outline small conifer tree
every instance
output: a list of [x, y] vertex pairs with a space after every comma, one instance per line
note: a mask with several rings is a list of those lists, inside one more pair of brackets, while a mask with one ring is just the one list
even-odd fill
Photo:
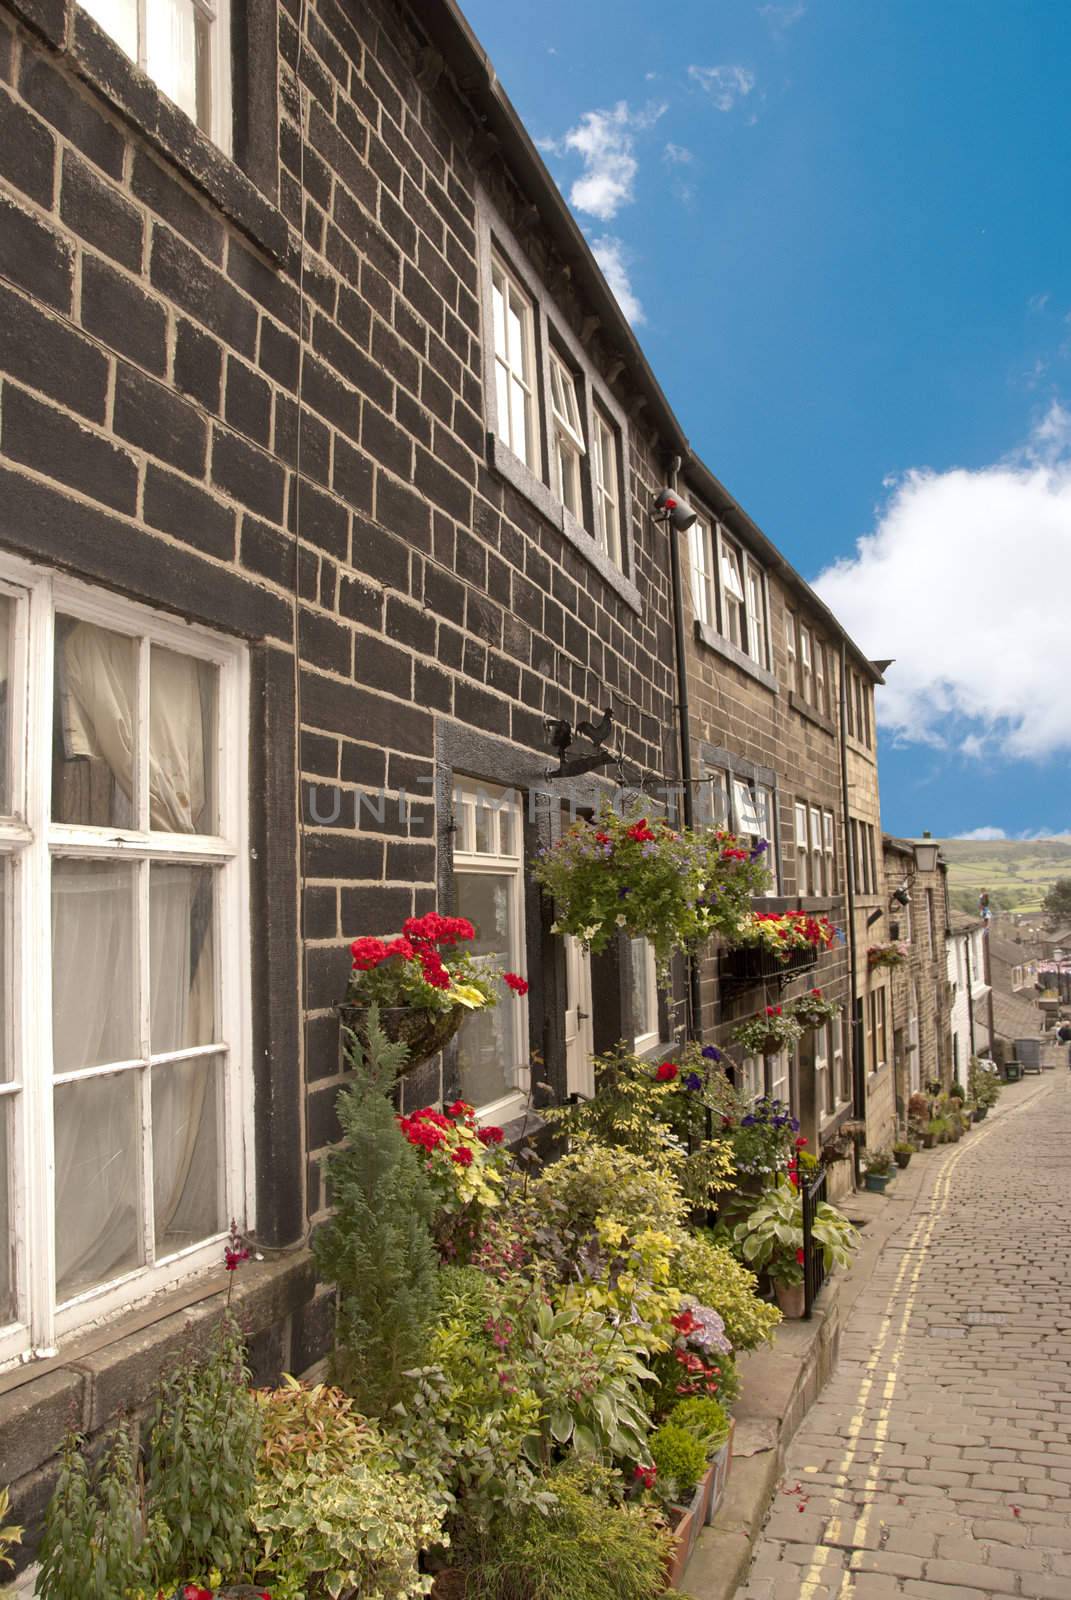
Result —
[[397, 1124], [389, 1094], [405, 1054], [404, 1044], [392, 1044], [379, 1026], [378, 1007], [370, 1009], [365, 1043], [350, 1034], [346, 1052], [353, 1069], [353, 1080], [339, 1095], [337, 1109], [346, 1142], [327, 1155], [324, 1163], [334, 1213], [314, 1239], [314, 1255], [323, 1278], [337, 1287], [336, 1343], [331, 1359], [332, 1379], [352, 1397], [365, 1416], [382, 1417], [401, 1399], [407, 1387], [402, 1374], [423, 1364], [425, 1340], [437, 1306], [437, 1261], [431, 1230], [433, 1200], [429, 1184]]

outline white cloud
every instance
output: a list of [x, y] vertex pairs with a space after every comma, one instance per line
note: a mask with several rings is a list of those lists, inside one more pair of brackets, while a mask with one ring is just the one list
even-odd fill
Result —
[[969, 755], [981, 750], [1011, 758], [1042, 758], [1071, 748], [1071, 697], [1063, 688], [1071, 678], [1071, 413], [1055, 401], [1035, 428], [1026, 446], [1005, 460], [980, 469], [914, 470], [897, 480], [871, 534], [858, 542], [856, 554], [821, 573], [814, 586], [862, 648], [874, 657], [895, 657], [878, 700], [882, 725], [901, 741], [957, 747]]
[[635, 135], [652, 128], [667, 109], [665, 104], [651, 105], [634, 110], [623, 100], [613, 107], [584, 112], [577, 123], [558, 140], [541, 140], [541, 148], [558, 155], [579, 155], [584, 169], [568, 190], [570, 203], [578, 210], [604, 221], [610, 221], [622, 206], [632, 202], [638, 165], [634, 147]]
[[974, 829], [950, 836], [954, 839], [968, 841], [1000, 841], [1005, 840], [1009, 837], [1002, 828], [990, 826], [982, 826]]
[[591, 241], [592, 251], [623, 313], [630, 324], [637, 325], [644, 321], [643, 308], [630, 283], [626, 248], [622, 240], [610, 235], [605, 235]]
[[781, 5], [767, 4], [759, 6], [758, 13], [768, 25], [773, 33], [778, 36], [783, 34], [806, 14], [806, 6], [802, 3]]
[[708, 67], [690, 65], [687, 70], [688, 76], [707, 93], [718, 110], [728, 113], [738, 100], [750, 94], [755, 84], [755, 76], [750, 70], [738, 65], [723, 65]]
[[683, 165], [690, 164], [694, 159], [693, 151], [669, 141], [665, 146], [663, 153], [663, 158], [669, 165]]

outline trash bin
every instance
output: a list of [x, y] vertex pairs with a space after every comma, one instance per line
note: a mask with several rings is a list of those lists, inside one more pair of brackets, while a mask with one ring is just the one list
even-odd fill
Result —
[[1041, 1040], [1035, 1037], [1015, 1039], [1014, 1044], [1015, 1048], [1014, 1052], [1015, 1058], [1027, 1069], [1041, 1069]]
[[1016, 1082], [1021, 1080], [1022, 1074], [1022, 1064], [1017, 1060], [1008, 1060], [1003, 1067], [1003, 1076], [1005, 1082]]

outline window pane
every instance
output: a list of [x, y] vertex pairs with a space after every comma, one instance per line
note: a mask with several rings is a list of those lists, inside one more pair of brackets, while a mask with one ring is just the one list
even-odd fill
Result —
[[59, 1086], [55, 1089], [56, 1233], [57, 1298], [61, 1301], [133, 1269], [141, 1263], [139, 1204], [139, 1119], [137, 1107], [138, 1071], [131, 1070], [108, 1077], [96, 1077]]
[[8, 858], [4, 857], [0, 859], [0, 983], [2, 987], [0, 994], [0, 1081], [7, 1081], [10, 1070], [10, 1033], [14, 987], [7, 963], [11, 944], [8, 922], [11, 903], [10, 883], [11, 879], [11, 865]]
[[639, 1039], [658, 1032], [657, 1011], [650, 980], [651, 951], [646, 938], [635, 938], [630, 941], [630, 971], [634, 1038]]
[[11, 1141], [13, 1136], [14, 1104], [10, 1097], [0, 1098], [0, 1325], [12, 1322], [16, 1314], [15, 1295], [14, 1240], [10, 1225], [10, 1175], [14, 1164], [11, 1158]]
[[152, 1053], [160, 1054], [214, 1042], [217, 1038], [214, 945], [214, 870], [209, 867], [154, 864], [150, 868], [150, 1029]]
[[138, 826], [133, 790], [137, 680], [137, 642], [131, 638], [70, 617], [56, 616], [52, 812], [54, 821], [73, 824], [127, 827]]
[[505, 323], [505, 308], [503, 292], [500, 280], [496, 277], [493, 285], [492, 297], [494, 347], [496, 354], [505, 358], [507, 354]]
[[527, 430], [527, 397], [520, 383], [515, 379], [510, 380], [510, 389], [511, 447], [523, 463], [528, 464]]
[[163, 92], [194, 120], [198, 119], [198, 96], [197, 63], [198, 48], [194, 0], [152, 0], [146, 7], [145, 57], [146, 71]]
[[222, 1148], [222, 1058], [202, 1058], [152, 1067], [151, 1095], [155, 1248], [157, 1258], [180, 1251], [225, 1229]]
[[[519, 1055], [518, 1020], [523, 1011], [511, 994], [504, 996], [495, 1008], [468, 1017], [457, 1038], [462, 1097], [477, 1106], [488, 1105], [514, 1088]], [[455, 874], [458, 913], [472, 921], [477, 934], [471, 948], [476, 956], [494, 957], [505, 970], [514, 970], [524, 961], [519, 951], [512, 949], [513, 903], [516, 881], [510, 874], [468, 873], [462, 871]]]
[[136, 868], [131, 864], [54, 859], [52, 863], [53, 1053], [56, 1074], [136, 1058], [140, 1054], [137, 1001], [135, 922]]
[[507, 856], [516, 855], [519, 849], [518, 845], [515, 815], [511, 809], [503, 808], [498, 813], [499, 821], [500, 839], [499, 850], [501, 855]]
[[524, 325], [527, 309], [514, 291], [510, 289], [507, 317], [508, 348], [510, 365], [513, 371], [523, 377], [527, 378], [527, 351], [525, 338]]
[[0, 596], [0, 814], [11, 815], [13, 808], [11, 789], [11, 744], [14, 731], [11, 710], [13, 688], [11, 655], [15, 605], [10, 596]]
[[149, 753], [150, 827], [162, 831], [184, 833], [212, 833], [216, 830], [215, 763], [218, 670], [209, 663], [153, 645], [150, 660]]
[[101, 26], [126, 54], [136, 61], [138, 53], [137, 0], [79, 0], [83, 7]]
[[509, 379], [507, 368], [500, 362], [495, 363], [497, 424], [498, 434], [506, 444], [510, 443]]
[[475, 853], [480, 854], [495, 854], [494, 831], [494, 812], [491, 806], [477, 799], [474, 809], [475, 825]]

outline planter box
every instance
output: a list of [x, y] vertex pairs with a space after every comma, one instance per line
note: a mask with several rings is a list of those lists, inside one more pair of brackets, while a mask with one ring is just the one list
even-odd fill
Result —
[[670, 1514], [673, 1519], [674, 1543], [666, 1564], [667, 1586], [676, 1589], [682, 1586], [685, 1571], [700, 1531], [705, 1521], [703, 1506], [704, 1484], [700, 1483], [691, 1502], [688, 1507], [670, 1506]]
[[888, 1173], [881, 1174], [866, 1172], [865, 1177], [865, 1186], [868, 1192], [883, 1194], [894, 1174]]
[[760, 982], [767, 978], [794, 974], [811, 969], [817, 964], [817, 953], [812, 949], [791, 951], [786, 961], [779, 961], [773, 953], [761, 946], [737, 946], [721, 952], [721, 976], [734, 982]]
[[735, 1419], [731, 1419], [729, 1435], [725, 1443], [712, 1459], [711, 1470], [714, 1474], [709, 1505], [707, 1510], [706, 1521], [708, 1525], [713, 1524], [724, 1498], [732, 1463], [732, 1453], [735, 1428]]

